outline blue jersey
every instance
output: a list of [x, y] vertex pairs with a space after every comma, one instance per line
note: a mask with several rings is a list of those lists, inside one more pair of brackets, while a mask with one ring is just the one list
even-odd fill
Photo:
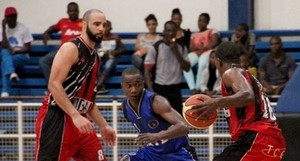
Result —
[[[123, 107], [124, 115], [127, 119], [127, 120], [131, 122], [138, 131], [140, 133], [157, 133], [163, 130], [166, 130], [172, 125], [164, 119], [158, 114], [155, 113], [152, 108], [152, 103], [154, 98], [156, 94], [147, 90], [144, 90], [137, 113], [135, 112], [129, 103], [129, 101], [127, 98], [123, 103]], [[147, 152], [158, 154], [177, 153], [178, 151], [182, 151], [183, 147], [188, 144], [188, 140], [187, 136], [182, 136], [177, 138], [166, 140], [162, 140], [158, 142], [149, 144], [144, 148], [140, 150], [149, 153]], [[184, 153], [186, 153], [190, 155], [189, 153], [185, 151]]]

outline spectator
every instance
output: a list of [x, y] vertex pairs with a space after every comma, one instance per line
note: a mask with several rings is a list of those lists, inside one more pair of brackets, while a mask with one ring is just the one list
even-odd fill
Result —
[[257, 77], [257, 68], [253, 66], [250, 66], [249, 57], [249, 55], [245, 53], [243, 53], [240, 57], [240, 66], [245, 69], [249, 71], [251, 75], [252, 74], [256, 79]]
[[31, 45], [31, 41], [33, 41], [33, 38], [27, 26], [17, 21], [17, 12], [16, 8], [12, 7], [7, 7], [4, 13], [5, 17], [2, 21], [0, 38], [2, 48], [0, 57], [1, 63], [2, 88], [1, 97], [9, 97], [11, 90], [11, 81], [19, 81], [19, 78], [16, 72], [15, 68], [20, 68], [26, 65], [29, 61], [29, 53]]
[[189, 131], [188, 126], [183, 119], [170, 105], [166, 98], [144, 89], [144, 79], [141, 72], [136, 68], [128, 68], [123, 71], [121, 86], [127, 98], [123, 103], [123, 112], [126, 119], [132, 123], [139, 133], [135, 141], [136, 144], [141, 147], [134, 153], [129, 153], [122, 157], [121, 161], [130, 161], [151, 160], [160, 161], [179, 160], [178, 157], [182, 161], [194, 161], [192, 154], [196, 153], [193, 151], [189, 151], [184, 147], [189, 145], [187, 135]]
[[221, 88], [220, 84], [221, 80], [218, 72], [215, 65], [215, 58], [216, 60], [215, 50], [213, 50], [209, 53], [209, 60], [205, 65], [205, 67], [202, 73], [200, 83], [200, 90], [203, 91], [204, 94], [211, 96], [218, 94], [220, 94]]
[[97, 94], [103, 94], [108, 93], [108, 91], [105, 86], [105, 80], [116, 66], [118, 62], [119, 57], [125, 50], [124, 44], [122, 42], [120, 38], [117, 34], [112, 34], [111, 32], [112, 28], [112, 24], [108, 19], [107, 21], [100, 49], [97, 50], [100, 51], [101, 63], [101, 70], [98, 70], [102, 73], [98, 73], [99, 76], [97, 86]]
[[179, 9], [180, 8], [176, 8], [172, 10], [171, 21], [175, 22], [175, 23], [177, 26], [177, 31], [176, 36], [175, 38], [177, 42], [184, 45], [188, 50], [189, 48], [191, 34], [191, 31], [188, 29], [182, 29], [181, 27], [182, 19], [182, 15]]
[[[69, 17], [60, 19], [57, 23], [51, 26], [44, 32], [43, 37], [43, 42], [46, 46], [47, 44], [49, 39], [51, 38], [51, 34], [54, 33], [61, 32], [61, 40], [60, 45], [80, 35], [81, 34], [82, 24], [82, 20], [79, 16], [79, 8], [78, 4], [74, 2], [70, 2], [67, 6], [67, 13]], [[48, 83], [51, 69], [52, 63], [57, 51], [52, 51], [40, 59], [39, 64], [47, 83]]]
[[142, 33], [138, 34], [135, 45], [135, 52], [132, 57], [132, 64], [136, 67], [142, 71], [143, 71], [144, 60], [149, 48], [156, 42], [160, 40], [161, 38], [161, 37], [156, 31], [156, 29], [158, 25], [155, 15], [151, 14], [149, 14], [145, 19], [146, 25], [148, 29], [148, 33]]
[[[176, 36], [177, 28], [176, 24], [172, 21], [167, 21], [164, 26], [164, 35], [163, 40], [159, 41], [153, 46], [149, 50], [146, 56], [144, 65], [145, 69], [144, 73], [145, 77], [146, 84], [149, 90], [157, 93], [167, 98], [171, 105], [177, 112], [182, 113], [182, 104], [181, 85], [180, 87], [181, 80], [182, 70], [188, 70], [190, 67], [190, 63], [187, 56], [187, 50], [184, 46], [179, 44], [175, 41], [171, 40]], [[151, 75], [154, 69], [155, 75]], [[154, 46], [158, 45], [157, 46], [157, 52]], [[151, 81], [154, 76], [153, 82]]]
[[275, 37], [271, 37], [270, 42], [270, 54], [265, 57], [260, 61], [259, 66], [259, 78], [264, 88], [264, 90], [267, 94], [272, 95], [277, 95], [281, 93], [281, 92], [284, 88], [286, 84], [291, 77], [296, 68], [296, 64], [294, 59], [290, 57], [283, 51], [282, 50], [282, 41], [280, 37], [276, 36]]
[[256, 37], [254, 33], [250, 33], [249, 30], [249, 26], [245, 23], [240, 23], [240, 24], [236, 26], [235, 31], [232, 36], [231, 39], [231, 41], [237, 44], [243, 49], [246, 55], [247, 53], [247, 57], [243, 57], [243, 58], [247, 58], [248, 57], [249, 67], [257, 67], [258, 59], [255, 49], [255, 45]]
[[[218, 45], [219, 35], [219, 34], [215, 29], [207, 28], [208, 23], [209, 25], [210, 17], [208, 13], [202, 13], [199, 15], [198, 22], [198, 26], [200, 31], [196, 33], [193, 33], [191, 37], [190, 47], [190, 51], [191, 51], [188, 55], [189, 59], [191, 63], [191, 67], [188, 72], [183, 72], [189, 88], [192, 92], [192, 94], [194, 94], [199, 93], [200, 87], [200, 81], [202, 78], [201, 76], [206, 64], [209, 62], [209, 54], [213, 48], [214, 48]], [[196, 77], [195, 79], [195, 75], [193, 71], [193, 66], [195, 65], [198, 64]]]

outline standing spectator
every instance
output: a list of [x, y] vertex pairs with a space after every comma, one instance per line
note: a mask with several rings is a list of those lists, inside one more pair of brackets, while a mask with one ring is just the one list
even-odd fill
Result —
[[2, 21], [1, 29], [2, 33], [0, 36], [1, 46], [2, 48], [0, 57], [1, 63], [2, 88], [1, 97], [9, 97], [11, 90], [11, 81], [19, 81], [19, 78], [15, 70], [16, 68], [20, 68], [26, 65], [29, 61], [29, 53], [31, 45], [31, 41], [33, 41], [33, 38], [27, 26], [17, 21], [17, 12], [16, 8], [12, 7], [7, 7], [4, 13], [5, 17]]
[[[51, 34], [54, 33], [61, 32], [61, 40], [60, 45], [61, 45], [70, 40], [80, 35], [81, 34], [82, 26], [82, 20], [79, 16], [79, 8], [78, 4], [74, 2], [70, 2], [67, 6], [67, 13], [69, 17], [60, 19], [57, 23], [51, 26], [44, 32], [43, 37], [43, 42], [46, 46], [48, 41], [51, 38]], [[53, 60], [57, 52], [58, 51], [52, 51], [40, 59], [39, 64], [47, 83], [48, 83], [50, 75], [50, 72]]]
[[222, 153], [214, 158], [213, 161], [280, 161], [284, 155], [286, 144], [281, 130], [276, 122], [276, 117], [270, 104], [270, 102], [262, 90], [262, 86], [249, 72], [244, 69], [239, 67], [240, 53], [239, 46], [231, 42], [224, 42], [216, 49], [216, 66], [222, 78], [222, 97], [213, 98], [199, 97], [199, 99], [204, 100], [199, 105], [192, 107], [195, 111], [194, 112], [198, 117], [203, 119], [212, 112], [223, 107], [225, 116], [227, 118], [231, 137], [234, 142], [225, 148]]
[[[175, 41], [171, 40], [176, 36], [177, 28], [176, 24], [172, 21], [167, 21], [164, 26], [164, 35], [163, 40], [156, 42], [159, 43], [157, 52], [154, 46], [150, 48], [146, 56], [144, 66], [146, 71], [144, 72], [146, 84], [149, 90], [157, 93], [167, 98], [171, 105], [177, 112], [182, 113], [182, 104], [181, 85], [180, 87], [181, 80], [182, 70], [188, 70], [190, 67], [190, 63], [187, 56], [187, 49]], [[155, 70], [155, 75], [152, 75], [152, 70]], [[154, 80], [153, 82], [150, 80]], [[154, 79], [151, 78], [154, 77]]]
[[100, 132], [105, 145], [111, 146], [115, 145], [116, 135], [114, 130], [107, 122], [99, 110], [95, 102], [96, 91], [94, 91], [96, 84], [97, 72], [99, 68], [99, 58], [95, 49], [96, 44], [101, 42], [105, 30], [106, 20], [104, 13], [96, 9], [90, 9], [83, 16], [83, 24], [81, 36], [63, 44], [58, 51], [54, 59], [49, 81], [48, 86], [50, 94], [46, 96], [38, 114], [36, 122], [36, 139], [35, 160], [42, 161], [56, 160], [69, 161], [72, 157], [74, 160], [97, 161], [107, 161], [101, 145], [94, 129], [91, 120], [100, 127]]
[[189, 29], [185, 29], [181, 28], [181, 24], [183, 20], [182, 19], [182, 15], [179, 8], [176, 8], [172, 10], [171, 21], [173, 21], [177, 26], [177, 31], [176, 36], [175, 38], [177, 42], [183, 45], [188, 49], [189, 49], [190, 39], [191, 35], [191, 31]]
[[248, 66], [251, 67], [257, 67], [258, 59], [255, 49], [256, 37], [254, 33], [249, 32], [249, 26], [245, 23], [240, 23], [240, 24], [236, 26], [235, 31], [231, 38], [231, 41], [239, 45], [243, 51], [247, 56], [242, 58], [248, 58]]
[[204, 94], [211, 96], [215, 95], [220, 94], [221, 88], [221, 80], [219, 74], [219, 73], [216, 68], [215, 63], [216, 59], [215, 50], [211, 50], [211, 52], [207, 54], [209, 54], [209, 60], [205, 65], [205, 67], [202, 73], [200, 83], [200, 90], [203, 91]]
[[[218, 31], [215, 30], [207, 27], [210, 21], [210, 17], [208, 13], [202, 13], [199, 15], [198, 22], [198, 26], [200, 31], [196, 33], [193, 33], [191, 37], [190, 47], [190, 51], [191, 51], [188, 55], [189, 59], [191, 63], [191, 67], [188, 72], [183, 72], [185, 78], [187, 82], [189, 88], [192, 92], [192, 94], [194, 94], [199, 93], [200, 87], [200, 81], [202, 78], [201, 76], [206, 64], [209, 62], [209, 54], [211, 51], [213, 49], [218, 45], [219, 35]], [[196, 77], [193, 71], [193, 66], [195, 65], [198, 64]], [[203, 92], [205, 91], [200, 91]]]
[[270, 54], [265, 57], [260, 61], [259, 66], [259, 78], [262, 83], [265, 92], [270, 95], [277, 95], [281, 93], [289, 79], [290, 79], [297, 66], [294, 59], [290, 57], [283, 51], [282, 50], [282, 41], [280, 37], [276, 36], [275, 37], [271, 37], [270, 42]]
[[121, 86], [127, 98], [123, 103], [123, 112], [126, 119], [132, 123], [139, 133], [135, 141], [136, 144], [141, 147], [137, 152], [128, 154], [122, 157], [121, 161], [139, 161], [143, 160], [168, 161], [173, 160], [190, 161], [194, 161], [192, 154], [195, 154], [184, 148], [189, 144], [187, 136], [189, 129], [182, 117], [172, 108], [166, 98], [144, 89], [144, 79], [141, 72], [136, 68], [128, 68], [123, 71]]
[[143, 69], [145, 57], [147, 53], [149, 48], [156, 42], [162, 39], [161, 38], [161, 37], [156, 31], [158, 24], [157, 20], [155, 16], [156, 15], [150, 14], [145, 18], [146, 25], [148, 29], [148, 33], [142, 33], [138, 34], [135, 45], [135, 52], [132, 57], [132, 64], [143, 72], [144, 68]]
[[100, 48], [98, 51], [100, 50], [101, 63], [101, 68], [100, 73], [97, 73], [100, 75], [98, 80], [97, 87], [97, 93], [99, 94], [103, 94], [108, 93], [108, 91], [105, 86], [105, 80], [116, 66], [118, 62], [119, 57], [125, 50], [124, 44], [122, 42], [120, 38], [117, 34], [112, 34], [111, 32], [112, 28], [112, 24], [108, 19], [107, 21], [103, 38]]

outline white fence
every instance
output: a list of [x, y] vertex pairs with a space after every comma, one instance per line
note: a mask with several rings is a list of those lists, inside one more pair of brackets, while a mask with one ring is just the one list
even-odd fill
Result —
[[[4, 103], [0, 102], [0, 161], [30, 161], [34, 159], [35, 131], [35, 121], [38, 110], [41, 105], [40, 101], [32, 102], [24, 101], [11, 101], [13, 102]], [[103, 146], [107, 159], [111, 161], [116, 161], [123, 155], [127, 153], [136, 151], [138, 147], [133, 144], [133, 140], [137, 135], [137, 134], [131, 123], [127, 122], [123, 115], [121, 107], [121, 103], [116, 100], [113, 100], [109, 102], [99, 102], [97, 105], [102, 113], [109, 123], [117, 132], [117, 136], [118, 140], [117, 145], [113, 148]], [[228, 132], [227, 124], [222, 112], [219, 112], [217, 120], [212, 127], [205, 130], [199, 130], [191, 129], [189, 136], [191, 144], [196, 147], [197, 154], [200, 161], [210, 161], [214, 156], [222, 151], [226, 145], [230, 144], [231, 142]], [[99, 132], [99, 128], [95, 126], [97, 131]], [[99, 137], [101, 140], [101, 136], [99, 133]]]

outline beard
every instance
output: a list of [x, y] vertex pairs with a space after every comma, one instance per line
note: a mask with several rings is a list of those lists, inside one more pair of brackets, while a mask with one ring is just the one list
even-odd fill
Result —
[[94, 42], [98, 44], [100, 44], [102, 40], [103, 36], [102, 37], [98, 37], [94, 35], [91, 31], [87, 25], [87, 29], [86, 32], [89, 38]]

